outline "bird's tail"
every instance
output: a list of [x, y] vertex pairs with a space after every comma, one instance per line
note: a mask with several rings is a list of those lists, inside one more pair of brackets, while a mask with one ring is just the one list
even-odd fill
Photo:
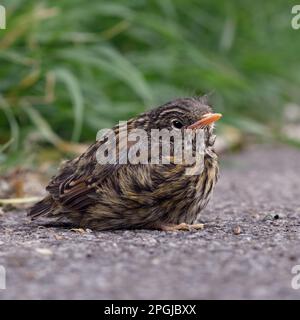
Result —
[[42, 200], [38, 202], [32, 207], [30, 208], [28, 212], [28, 216], [33, 220], [40, 216], [47, 216], [51, 214], [57, 205], [56, 204], [54, 199], [49, 195], [50, 196], [47, 196]]

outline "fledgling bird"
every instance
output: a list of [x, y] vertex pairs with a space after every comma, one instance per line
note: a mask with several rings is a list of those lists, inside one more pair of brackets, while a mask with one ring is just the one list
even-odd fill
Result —
[[[214, 124], [222, 115], [213, 113], [205, 97], [195, 97], [177, 99], [142, 114], [128, 121], [127, 125], [128, 131], [135, 129], [144, 129], [150, 138], [151, 129], [163, 129], [184, 131], [184, 129], [203, 130], [204, 136], [204, 164], [200, 174], [192, 175], [186, 175], [187, 164], [183, 163], [178, 164], [173, 161], [168, 164], [141, 164], [100, 164], [96, 156], [98, 148], [103, 144], [103, 139], [94, 143], [80, 156], [63, 164], [57, 175], [53, 177], [46, 188], [48, 195], [41, 201], [35, 204], [28, 213], [32, 219], [42, 216], [52, 218], [56, 221], [66, 220], [71, 222], [73, 226], [98, 230], [133, 229], [141, 228], [145, 229], [176, 230], [202, 229], [203, 224], [194, 224], [203, 208], [207, 205], [218, 177], [218, 169], [217, 156], [213, 148], [215, 137], [213, 133]], [[113, 129], [118, 138], [120, 130], [116, 125]]]

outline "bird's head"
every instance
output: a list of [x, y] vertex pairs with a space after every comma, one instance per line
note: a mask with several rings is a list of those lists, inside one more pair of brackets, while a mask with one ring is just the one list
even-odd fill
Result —
[[213, 113], [212, 109], [208, 104], [206, 97], [185, 98], [182, 98], [174, 100], [148, 112], [140, 119], [144, 127], [146, 124], [147, 130], [156, 129], [180, 130], [189, 129], [200, 129], [204, 130], [205, 145], [210, 146], [214, 145], [215, 137], [213, 134], [214, 123], [220, 119], [222, 115], [218, 113]]

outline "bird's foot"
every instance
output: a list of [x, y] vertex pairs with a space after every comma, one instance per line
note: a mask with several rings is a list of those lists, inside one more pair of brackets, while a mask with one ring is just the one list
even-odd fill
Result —
[[195, 224], [191, 224], [181, 223], [177, 225], [169, 225], [161, 226], [161, 230], [166, 231], [188, 231], [197, 230], [201, 230], [204, 228], [204, 224], [199, 224], [201, 223]]

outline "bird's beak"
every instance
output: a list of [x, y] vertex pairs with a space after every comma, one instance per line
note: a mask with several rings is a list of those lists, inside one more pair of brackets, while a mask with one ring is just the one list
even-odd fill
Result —
[[208, 113], [204, 115], [203, 115], [200, 120], [197, 121], [188, 127], [190, 129], [199, 129], [207, 126], [219, 120], [222, 116], [222, 114], [218, 113]]

